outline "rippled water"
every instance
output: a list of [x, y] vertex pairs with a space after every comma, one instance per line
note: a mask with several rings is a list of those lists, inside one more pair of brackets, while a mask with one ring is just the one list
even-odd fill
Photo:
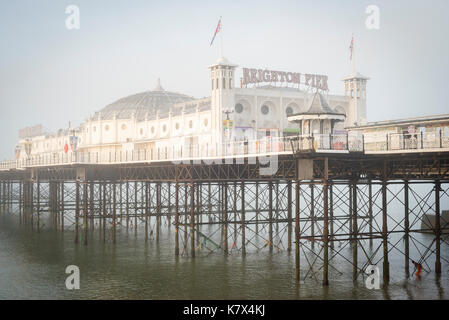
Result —
[[[347, 270], [343, 276], [332, 276], [330, 286], [324, 289], [320, 283], [311, 279], [297, 286], [294, 277], [294, 255], [283, 252], [271, 254], [267, 252], [252, 253], [244, 257], [237, 254], [226, 257], [219, 253], [194, 258], [174, 257], [173, 230], [163, 230], [159, 244], [154, 239], [146, 243], [141, 237], [142, 233], [136, 237], [133, 232], [120, 231], [117, 236], [117, 244], [104, 243], [92, 238], [88, 246], [73, 244], [73, 231], [62, 233], [44, 229], [39, 233], [30, 231], [17, 225], [16, 219], [1, 217], [0, 222], [0, 299], [447, 299], [449, 295], [449, 282], [447, 266], [444, 270], [442, 276], [438, 281], [433, 273], [425, 274], [420, 280], [413, 277], [407, 281], [401, 276], [395, 279], [394, 269], [403, 269], [403, 257], [392, 255], [390, 259], [393, 282], [387, 289], [369, 290], [364, 287], [362, 279], [355, 287], [351, 279], [351, 271]], [[65, 287], [65, 267], [72, 264], [79, 266], [81, 274], [81, 290], [68, 291]]]

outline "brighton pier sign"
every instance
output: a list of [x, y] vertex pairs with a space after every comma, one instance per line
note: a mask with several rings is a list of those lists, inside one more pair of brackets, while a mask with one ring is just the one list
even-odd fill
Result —
[[290, 72], [277, 71], [262, 69], [257, 69], [243, 68], [243, 75], [242, 84], [246, 86], [247, 84], [268, 83], [289, 83], [301, 85], [328, 91], [328, 82], [327, 84], [328, 77], [324, 75], [309, 74], [305, 74]]

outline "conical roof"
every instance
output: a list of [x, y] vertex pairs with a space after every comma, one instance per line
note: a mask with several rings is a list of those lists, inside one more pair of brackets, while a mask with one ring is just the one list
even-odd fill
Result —
[[340, 115], [344, 115], [333, 110], [329, 105], [327, 101], [323, 95], [317, 91], [312, 98], [312, 99], [307, 110], [308, 111], [306, 111], [300, 114], [314, 114], [318, 115], [325, 114]]

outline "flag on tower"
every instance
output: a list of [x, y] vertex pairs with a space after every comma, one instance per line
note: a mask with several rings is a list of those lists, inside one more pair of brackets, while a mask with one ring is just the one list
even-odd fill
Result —
[[352, 37], [349, 49], [350, 49], [350, 59], [352, 62], [352, 58], [354, 46], [354, 38], [352, 35]]
[[215, 32], [211, 41], [210, 46], [212, 46], [212, 45], [217, 33], [221, 31], [221, 15], [219, 20], [218, 23], [218, 24], [216, 28]]

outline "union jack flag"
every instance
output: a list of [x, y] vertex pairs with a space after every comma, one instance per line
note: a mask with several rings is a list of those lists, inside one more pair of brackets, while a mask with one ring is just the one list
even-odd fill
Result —
[[220, 18], [214, 34], [210, 44], [211, 47], [212, 45], [217, 33], [220, 31], [221, 31], [221, 16]]

